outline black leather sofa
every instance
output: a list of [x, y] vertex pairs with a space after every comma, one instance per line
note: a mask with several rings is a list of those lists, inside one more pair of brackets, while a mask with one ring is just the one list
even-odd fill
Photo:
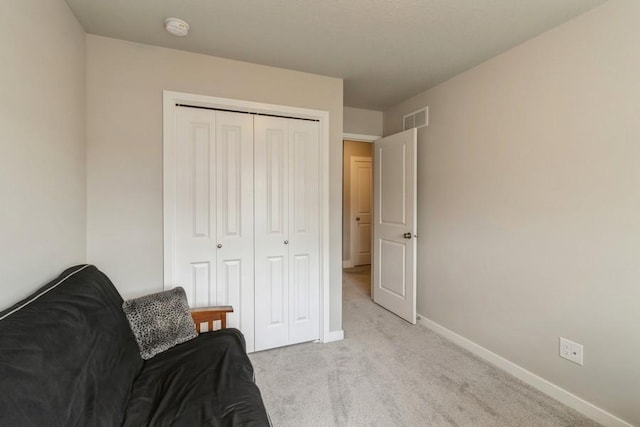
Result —
[[238, 330], [228, 329], [200, 334], [197, 338], [172, 348], [146, 361], [141, 358], [137, 345], [121, 306], [123, 301], [112, 282], [94, 266], [84, 265], [67, 269], [57, 278], [24, 300], [0, 313], [0, 426], [178, 426], [266, 426], [270, 424], [259, 390], [254, 382], [253, 369], [245, 350], [244, 338]]

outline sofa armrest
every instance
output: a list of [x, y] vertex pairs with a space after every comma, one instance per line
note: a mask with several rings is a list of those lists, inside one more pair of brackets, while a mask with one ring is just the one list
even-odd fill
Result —
[[233, 312], [232, 306], [218, 306], [214, 307], [195, 308], [190, 311], [199, 334], [201, 331], [201, 323], [207, 323], [208, 331], [213, 331], [213, 322], [220, 319], [221, 325], [221, 329], [226, 329], [226, 319], [227, 313]]

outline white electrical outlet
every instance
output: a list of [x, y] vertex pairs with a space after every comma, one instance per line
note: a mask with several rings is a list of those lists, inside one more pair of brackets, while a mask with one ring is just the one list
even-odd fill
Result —
[[564, 358], [582, 366], [583, 364], [583, 357], [584, 349], [583, 345], [574, 342], [561, 337], [560, 338], [560, 356]]

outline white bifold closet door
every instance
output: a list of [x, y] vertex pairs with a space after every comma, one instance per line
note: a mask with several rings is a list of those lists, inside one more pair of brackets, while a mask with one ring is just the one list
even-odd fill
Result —
[[319, 339], [319, 334], [319, 184], [319, 133], [318, 122], [274, 117], [256, 116], [254, 120], [255, 198], [255, 351]]
[[253, 351], [254, 316], [253, 283], [254, 278], [253, 155], [253, 117], [247, 114], [179, 107], [176, 113], [175, 173], [175, 221], [173, 255], [169, 261], [173, 263], [173, 284], [184, 287], [191, 307], [199, 307], [217, 305], [232, 305], [235, 312], [228, 317], [228, 325], [242, 330], [246, 338], [248, 350]]
[[187, 107], [176, 107], [175, 140], [165, 152], [165, 287], [180, 286], [185, 288], [191, 306], [233, 305], [234, 313], [228, 317], [228, 325], [244, 332], [248, 352], [319, 339], [320, 273], [320, 238], [319, 123], [314, 121], [255, 115]]

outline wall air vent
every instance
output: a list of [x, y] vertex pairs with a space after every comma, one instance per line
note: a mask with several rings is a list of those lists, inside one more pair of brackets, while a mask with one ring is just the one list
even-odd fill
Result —
[[428, 126], [428, 107], [424, 107], [424, 108], [404, 116], [403, 117], [403, 130], [414, 128], [419, 128], [424, 126]]

